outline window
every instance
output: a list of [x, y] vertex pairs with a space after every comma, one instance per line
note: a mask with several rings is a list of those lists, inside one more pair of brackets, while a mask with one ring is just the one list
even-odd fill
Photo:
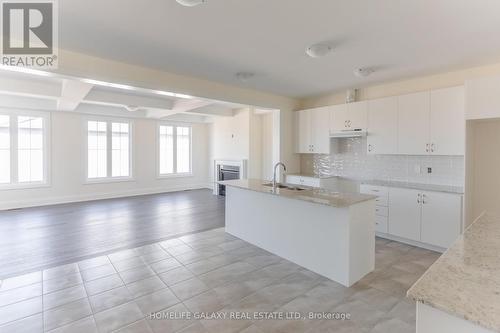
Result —
[[20, 186], [47, 183], [47, 149], [46, 145], [47, 139], [48, 115], [43, 113], [28, 111], [24, 112], [18, 111], [5, 114], [0, 114], [0, 183], [3, 187]]
[[87, 121], [87, 179], [123, 178], [130, 177], [130, 152], [131, 148], [130, 139], [130, 124], [127, 122], [120, 122], [96, 120]]
[[159, 172], [160, 176], [191, 174], [191, 127], [187, 126], [164, 125], [160, 125], [158, 130], [159, 136]]

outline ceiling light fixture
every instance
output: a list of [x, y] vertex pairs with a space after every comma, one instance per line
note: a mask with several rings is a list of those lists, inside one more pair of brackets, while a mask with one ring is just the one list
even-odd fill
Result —
[[140, 111], [138, 110], [140, 109], [139, 106], [131, 105], [126, 105], [125, 107], [127, 111], [132, 112]]
[[250, 72], [239, 72], [235, 75], [238, 80], [242, 82], [246, 82], [255, 76], [255, 74]]
[[370, 68], [355, 68], [353, 72], [355, 76], [362, 78], [366, 77], [370, 75], [374, 72], [374, 69]]
[[333, 46], [329, 44], [325, 43], [318, 43], [310, 46], [306, 48], [306, 53], [309, 57], [314, 58], [324, 57], [325, 56], [333, 51]]
[[178, 3], [184, 6], [189, 7], [193, 7], [207, 2], [207, 0], [176, 0], [177, 2]]

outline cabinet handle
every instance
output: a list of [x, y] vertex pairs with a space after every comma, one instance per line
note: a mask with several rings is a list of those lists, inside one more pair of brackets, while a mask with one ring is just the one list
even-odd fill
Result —
[[344, 125], [345, 129], [346, 128], [348, 127], [347, 122], [347, 120], [345, 120]]
[[435, 144], [433, 142], [430, 147], [431, 147], [431, 152], [434, 152], [435, 148]]
[[430, 148], [430, 144], [428, 142], [426, 145], [426, 152], [429, 152]]
[[426, 199], [426, 195], [424, 193], [422, 196], [422, 203], [425, 204], [427, 203], [425, 199]]
[[421, 194], [418, 194], [417, 197], [417, 203], [420, 204], [421, 202]]
[[370, 143], [368, 146], [368, 151], [371, 152], [372, 150], [372, 146]]

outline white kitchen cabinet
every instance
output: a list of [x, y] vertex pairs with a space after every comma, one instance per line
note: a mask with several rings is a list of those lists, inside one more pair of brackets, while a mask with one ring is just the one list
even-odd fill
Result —
[[398, 131], [399, 135], [398, 140], [398, 153], [408, 155], [425, 155], [430, 153], [429, 133], [430, 129], [430, 91], [422, 92], [399, 96], [398, 99]]
[[321, 187], [321, 179], [316, 177], [311, 177], [299, 175], [286, 175], [286, 183], [289, 184], [303, 186], [315, 187], [317, 188]]
[[376, 200], [375, 211], [375, 228], [376, 232], [383, 233], [388, 233], [388, 199], [389, 193], [387, 187], [371, 185], [361, 184], [360, 187], [360, 193], [368, 194], [372, 195], [377, 196]]
[[324, 107], [322, 108], [318, 108], [299, 111], [296, 112], [297, 132], [297, 144], [296, 153], [307, 153], [330, 154], [329, 122], [330, 118], [330, 111], [328, 107]]
[[415, 241], [420, 241], [421, 211], [421, 191], [410, 189], [394, 188], [390, 188], [389, 193], [389, 209], [388, 230], [389, 234]]
[[421, 242], [427, 243], [433, 245], [448, 248], [457, 238], [460, 235], [462, 227], [462, 196], [453, 194], [434, 192], [422, 192], [422, 208], [421, 231]]
[[430, 114], [430, 153], [434, 155], [465, 155], [465, 113], [464, 90], [463, 86], [449, 88], [436, 90], [431, 91], [430, 100], [431, 109]]
[[466, 81], [465, 85], [466, 103], [466, 108], [465, 115], [467, 120], [484, 119], [500, 118], [500, 76], [490, 76]]
[[368, 101], [360, 101], [336, 106], [331, 109], [331, 119], [332, 123], [330, 127], [331, 133], [336, 133], [348, 130], [352, 130], [359, 129], [365, 130], [367, 126]]
[[376, 99], [368, 102], [368, 125], [367, 148], [368, 154], [398, 154], [398, 97], [389, 97], [387, 98]]

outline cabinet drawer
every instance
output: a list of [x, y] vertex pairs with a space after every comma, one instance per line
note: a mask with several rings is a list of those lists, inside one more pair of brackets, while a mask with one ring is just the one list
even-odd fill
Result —
[[377, 206], [381, 206], [386, 207], [388, 206], [388, 196], [386, 195], [382, 196], [380, 196], [375, 199], [376, 203]]
[[387, 200], [388, 196], [388, 188], [383, 186], [379, 186], [363, 184], [360, 187], [360, 192], [364, 194], [368, 194], [383, 197]]
[[286, 183], [295, 185], [299, 185], [301, 184], [300, 179], [301, 181], [301, 177], [299, 176], [290, 175], [286, 175]]
[[388, 216], [388, 207], [380, 206], [376, 206], [375, 211], [375, 215], [378, 216], [382, 216], [387, 218]]
[[387, 233], [388, 231], [388, 218], [383, 216], [376, 216], [375, 219], [375, 228], [376, 232]]

